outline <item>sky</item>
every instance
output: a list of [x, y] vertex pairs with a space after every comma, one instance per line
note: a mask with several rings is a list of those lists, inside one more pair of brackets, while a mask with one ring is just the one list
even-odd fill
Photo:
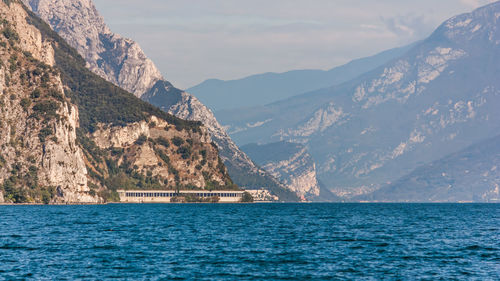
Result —
[[494, 1], [486, 0], [276, 0], [94, 0], [95, 5], [113, 32], [135, 40], [140, 44], [147, 56], [153, 60], [165, 77], [177, 87], [185, 89], [212, 78], [229, 80], [266, 72], [282, 72], [298, 69], [330, 69], [354, 59], [372, 55], [385, 50], [409, 44], [426, 37], [446, 19]]

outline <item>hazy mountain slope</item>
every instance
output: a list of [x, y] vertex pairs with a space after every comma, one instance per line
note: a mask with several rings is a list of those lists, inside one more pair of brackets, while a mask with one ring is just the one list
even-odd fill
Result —
[[116, 189], [139, 188], [143, 189], [206, 188], [216, 189], [237, 188], [232, 182], [206, 130], [200, 123], [182, 120], [158, 109], [99, 77], [86, 68], [84, 59], [60, 37], [43, 21], [30, 12], [18, 1], [0, 1], [0, 145], [0, 188], [7, 202], [20, 203], [24, 202], [93, 203], [116, 199]]
[[283, 73], [267, 73], [255, 75], [236, 80], [225, 81], [213, 79], [207, 81], [186, 90], [194, 95], [210, 108], [215, 111], [233, 109], [243, 107], [247, 107], [260, 106], [284, 99], [307, 92], [339, 84], [350, 80], [364, 73], [382, 65], [402, 55], [411, 48], [412, 45], [389, 50], [370, 57], [354, 60], [346, 64], [327, 71], [321, 70], [296, 70]]
[[498, 109], [500, 105], [500, 47], [500, 36], [499, 25], [500, 3], [496, 2], [471, 13], [455, 17], [445, 22], [427, 39], [417, 45], [400, 58], [345, 84], [309, 93], [248, 111], [242, 111], [219, 118], [238, 143], [264, 143], [282, 140], [304, 143], [315, 160], [319, 180], [339, 195], [349, 196], [369, 192], [410, 172], [420, 165], [434, 161], [484, 139], [497, 135], [500, 128], [500, 115]]
[[220, 151], [223, 159], [229, 168], [232, 176], [240, 186], [246, 186], [254, 182], [265, 182], [273, 186], [274, 190], [285, 192], [282, 185], [259, 168], [236, 146], [217, 121], [210, 110], [189, 94], [178, 89], [164, 79], [154, 64], [149, 60], [136, 42], [122, 37], [111, 32], [102, 19], [91, 0], [77, 0], [73, 1], [55, 0], [22, 0], [38, 15], [47, 22], [85, 58], [90, 69], [95, 73], [118, 86], [130, 91], [145, 100], [176, 116], [190, 120], [203, 122]]
[[320, 189], [319, 184], [316, 178], [316, 171], [315, 164], [304, 145], [282, 142], [264, 145], [250, 144], [240, 148], [256, 162], [256, 163], [285, 184], [293, 191], [297, 193], [300, 197], [309, 199], [318, 197], [320, 194]]
[[449, 202], [464, 201], [487, 202], [500, 202], [500, 136], [498, 136], [470, 147], [418, 168], [390, 185], [382, 188], [369, 195], [361, 196], [359, 200], [402, 202], [410, 201], [431, 202]]

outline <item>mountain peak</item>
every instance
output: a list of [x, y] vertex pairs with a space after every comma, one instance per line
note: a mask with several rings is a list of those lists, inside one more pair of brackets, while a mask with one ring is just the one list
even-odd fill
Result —
[[455, 43], [459, 44], [463, 44], [469, 41], [478, 40], [483, 41], [487, 41], [495, 45], [500, 45], [500, 29], [499, 31], [498, 26], [500, 15], [500, 1], [479, 8], [471, 12], [455, 16], [444, 22], [435, 32], [431, 38], [435, 38], [437, 36], [442, 36]]
[[[398, 58], [384, 63], [379, 67], [343, 84], [303, 94], [262, 107], [239, 111], [225, 118], [227, 127], [234, 128], [232, 137], [243, 143], [267, 143], [279, 140], [304, 143], [316, 164], [319, 180], [339, 196], [347, 197], [371, 192], [407, 174], [419, 166], [435, 161], [480, 141], [498, 134], [500, 119], [498, 112], [500, 101], [499, 63], [500, 59], [500, 35], [498, 30], [500, 14], [500, 1], [468, 13], [451, 18], [445, 22], [429, 37]], [[448, 197], [454, 201], [460, 197]]]
[[121, 87], [139, 97], [158, 81], [163, 79], [162, 74], [154, 64], [145, 54], [137, 43], [132, 40], [125, 38], [111, 32], [91, 0], [74, 0], [70, 1], [60, 0], [21, 0], [34, 12], [43, 19], [73, 47], [84, 57], [90, 70], [112, 83]]

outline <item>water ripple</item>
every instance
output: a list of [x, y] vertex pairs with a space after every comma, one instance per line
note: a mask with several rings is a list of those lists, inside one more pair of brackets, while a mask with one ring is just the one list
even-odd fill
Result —
[[469, 205], [457, 204], [430, 205], [422, 204], [256, 204], [252, 205], [116, 205], [94, 206], [0, 206], [0, 279], [69, 279], [92, 280], [114, 279], [213, 280], [252, 280], [417, 279], [500, 280], [500, 205], [474, 204]]

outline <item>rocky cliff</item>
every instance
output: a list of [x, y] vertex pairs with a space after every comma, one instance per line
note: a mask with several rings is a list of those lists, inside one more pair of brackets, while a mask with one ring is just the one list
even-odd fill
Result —
[[320, 188], [316, 176], [316, 169], [315, 164], [306, 147], [300, 144], [296, 144], [284, 142], [280, 142], [264, 145], [252, 144], [240, 147], [259, 165], [271, 174], [283, 182], [303, 200], [317, 199], [320, 195]]
[[305, 144], [316, 162], [319, 180], [338, 195], [348, 197], [369, 193], [387, 184], [391, 184], [420, 166], [433, 162], [473, 144], [498, 135], [500, 120], [498, 108], [500, 104], [500, 85], [499, 81], [500, 41], [500, 1], [468, 13], [454, 17], [446, 21], [428, 38], [417, 44], [404, 55], [351, 81], [328, 88], [308, 93], [248, 111], [242, 111], [227, 120], [232, 137], [239, 143], [268, 143], [282, 140]]
[[139, 97], [159, 80], [163, 79], [161, 74], [152, 61], [148, 59], [137, 43], [129, 39], [120, 36], [111, 32], [96, 9], [91, 0], [68, 1], [64, 0], [22, 0], [29, 8], [48, 23], [52, 28], [83, 56], [89, 69], [113, 84], [117, 85]]
[[1, 1], [0, 7], [0, 188], [7, 202], [74, 203], [78, 202], [93, 203], [116, 199], [116, 188], [196, 188], [200, 189], [235, 188], [205, 128], [198, 122], [185, 121], [163, 112], [104, 80], [85, 68], [85, 61], [62, 39], [18, 1]]
[[257, 183], [262, 183], [269, 186], [287, 200], [297, 200], [290, 193], [285, 191], [284, 186], [253, 163], [234, 143], [217, 121], [212, 112], [192, 95], [176, 88], [170, 83], [164, 79], [156, 67], [135, 42], [115, 34], [110, 31], [97, 11], [91, 0], [66, 1], [62, 0], [23, 0], [33, 11], [48, 23], [84, 57], [90, 69], [95, 73], [118, 86], [122, 87], [163, 110], [181, 118], [194, 121], [201, 121], [207, 128], [209, 133], [216, 144], [232, 178], [240, 185], [247, 186]]
[[[55, 68], [54, 51], [50, 43], [42, 39], [42, 34], [26, 21], [27, 14], [22, 6], [11, 2], [10, 7], [4, 2], [0, 2], [1, 31], [0, 40], [0, 89], [1, 93], [0, 108], [0, 180], [3, 185], [4, 195], [7, 201], [18, 202], [51, 201], [53, 197], [59, 202], [98, 202], [100, 198], [90, 195], [87, 183], [87, 174], [82, 151], [76, 140], [76, 129], [78, 125], [78, 109], [65, 97], [60, 75]], [[18, 188], [25, 185], [26, 189]]]

